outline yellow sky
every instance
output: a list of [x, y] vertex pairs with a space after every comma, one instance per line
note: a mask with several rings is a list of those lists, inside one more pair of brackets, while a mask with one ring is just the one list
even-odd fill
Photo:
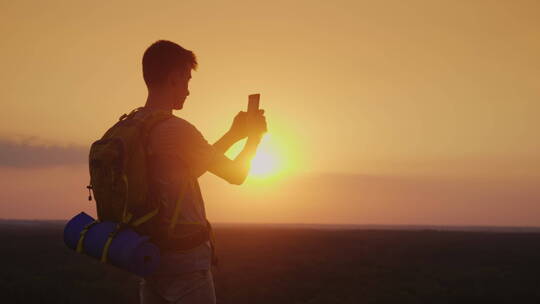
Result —
[[[200, 65], [191, 82], [191, 94], [183, 110], [175, 113], [196, 125], [211, 143], [226, 130], [236, 112], [245, 108], [248, 93], [261, 92], [261, 107], [266, 109], [272, 139], [287, 164], [294, 164], [291, 174], [300, 172], [398, 176], [498, 179], [521, 180], [529, 185], [540, 178], [540, 141], [537, 134], [540, 127], [540, 5], [538, 1], [313, 1], [102, 1], [5, 1], [0, 4], [0, 67], [1, 90], [0, 137], [9, 139], [34, 137], [47, 144], [71, 144], [87, 146], [98, 137], [123, 113], [143, 104], [146, 96], [140, 63], [145, 48], [156, 39], [168, 39], [196, 52]], [[300, 222], [305, 218], [292, 216], [286, 220]], [[320, 214], [312, 220], [326, 221]], [[384, 222], [382, 215], [372, 221]], [[210, 197], [218, 192], [208, 189]], [[337, 215], [328, 222], [341, 220]]]

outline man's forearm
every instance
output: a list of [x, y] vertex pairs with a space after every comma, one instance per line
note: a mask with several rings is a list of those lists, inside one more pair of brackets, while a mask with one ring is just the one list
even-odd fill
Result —
[[237, 156], [234, 160], [234, 162], [237, 167], [238, 172], [239, 176], [240, 184], [246, 179], [250, 169], [251, 161], [254, 157], [256, 153], [259, 144], [263, 136], [253, 136], [248, 138], [243, 149]]
[[243, 162], [249, 164], [251, 160], [255, 155], [257, 150], [257, 148], [262, 138], [262, 134], [257, 136], [253, 136], [249, 137], [248, 138], [245, 145], [243, 149], [237, 156], [234, 160], [236, 162]]
[[219, 153], [223, 154], [234, 144], [239, 140], [236, 138], [228, 132], [227, 132], [218, 140], [213, 144], [214, 149]]
[[[217, 160], [209, 170], [218, 176], [226, 180], [230, 183], [240, 185], [245, 181], [249, 172], [251, 161], [255, 155], [263, 134], [249, 137], [248, 138], [242, 150], [233, 161], [229, 159], [224, 155], [222, 153], [221, 156], [214, 158]], [[232, 139], [225, 135], [214, 144], [216, 151], [226, 151], [230, 145], [235, 142], [234, 138]]]

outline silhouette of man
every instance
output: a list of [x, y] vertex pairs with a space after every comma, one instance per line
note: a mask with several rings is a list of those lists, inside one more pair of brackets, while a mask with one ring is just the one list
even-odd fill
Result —
[[[175, 234], [180, 238], [196, 234], [202, 225], [207, 226], [204, 204], [197, 179], [208, 170], [232, 184], [241, 185], [247, 177], [251, 161], [266, 129], [266, 120], [262, 109], [256, 115], [250, 116], [245, 112], [240, 112], [235, 116], [231, 128], [217, 141], [211, 146], [196, 128], [184, 119], [173, 116], [154, 127], [150, 133], [147, 148], [153, 153], [149, 162], [151, 168], [149, 174], [153, 182], [152, 190], [161, 200], [159, 216], [151, 225], [157, 225], [151, 235], [161, 249], [160, 267], [155, 273], [141, 281], [139, 292], [142, 303], [196, 303], [203, 304], [216, 302], [211, 268], [213, 253], [213, 247], [209, 240], [205, 239], [193, 248], [175, 249], [175, 238], [167, 239], [162, 235], [168, 226], [178, 203], [181, 210], [178, 217], [178, 223], [175, 227]], [[191, 78], [191, 71], [197, 68], [197, 62], [194, 53], [172, 42], [161, 40], [153, 44], [145, 51], [142, 62], [144, 79], [148, 89], [148, 95], [145, 106], [137, 114], [143, 115], [144, 111], [171, 111], [182, 109], [189, 92], [188, 86]], [[233, 160], [223, 155], [235, 142], [247, 137], [247, 141], [241, 153]], [[181, 185], [187, 185], [184, 189]]]

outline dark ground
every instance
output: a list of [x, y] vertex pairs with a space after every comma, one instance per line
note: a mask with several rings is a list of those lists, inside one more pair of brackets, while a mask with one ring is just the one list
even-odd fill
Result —
[[[484, 303], [540, 303], [540, 233], [511, 233], [439, 231], [359, 230], [329, 230], [238, 225], [216, 227], [217, 246], [221, 260], [221, 267], [215, 271], [216, 289], [218, 303]], [[69, 250], [62, 242], [63, 222], [27, 222], [1, 221], [0, 226], [0, 303], [137, 303], [137, 277]]]

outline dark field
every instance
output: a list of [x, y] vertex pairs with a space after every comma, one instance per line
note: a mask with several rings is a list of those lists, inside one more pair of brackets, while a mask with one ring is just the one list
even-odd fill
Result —
[[[215, 270], [216, 292], [219, 303], [478, 303], [540, 303], [540, 233], [511, 233], [439, 231], [361, 230], [339, 230], [237, 225], [216, 227], [217, 248], [221, 261], [220, 267]], [[137, 277], [77, 254], [65, 247], [62, 240], [63, 222], [26, 222], [0, 221], [0, 285], [1, 303], [137, 303]]]

